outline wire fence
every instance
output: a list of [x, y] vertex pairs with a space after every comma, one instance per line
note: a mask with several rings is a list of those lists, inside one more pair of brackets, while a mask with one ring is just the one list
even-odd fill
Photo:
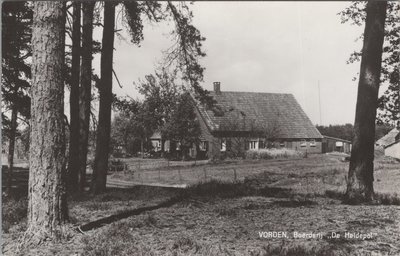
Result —
[[225, 162], [221, 164], [210, 163], [208, 160], [196, 161], [169, 161], [162, 159], [121, 159], [119, 163], [123, 166], [123, 170], [112, 172], [112, 177], [137, 184], [151, 184], [153, 183], [171, 185], [176, 184], [184, 184], [188, 185], [195, 184], [212, 180], [217, 180], [229, 182], [234, 182], [243, 181], [246, 177], [259, 174], [268, 171], [278, 170], [277, 166], [281, 167], [284, 161], [262, 161], [258, 162], [254, 161], [244, 162]]

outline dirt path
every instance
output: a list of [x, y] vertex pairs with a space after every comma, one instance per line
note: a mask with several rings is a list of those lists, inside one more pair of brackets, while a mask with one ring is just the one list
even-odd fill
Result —
[[107, 177], [107, 187], [110, 188], [131, 188], [137, 186], [145, 186], [156, 187], [175, 188], [185, 188], [189, 185], [185, 184], [166, 184], [154, 182], [155, 183], [146, 183], [130, 181], [125, 181], [117, 179], [114, 179], [109, 177], [108, 179]]

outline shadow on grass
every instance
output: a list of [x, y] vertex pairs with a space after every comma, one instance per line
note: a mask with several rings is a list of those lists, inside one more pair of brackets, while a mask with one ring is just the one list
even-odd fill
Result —
[[300, 207], [305, 206], [310, 206], [317, 205], [318, 203], [314, 201], [306, 199], [297, 199], [299, 200], [278, 201], [274, 201], [273, 203], [274, 205], [278, 205], [279, 207], [292, 208]]
[[[194, 198], [230, 198], [248, 196], [283, 197], [289, 197], [292, 195], [291, 190], [279, 188], [270, 188], [266, 187], [259, 189], [252, 188], [247, 182], [228, 182], [216, 180], [210, 180], [210, 181], [197, 184], [184, 189], [173, 189], [178, 191], [178, 195], [172, 197], [166, 201], [156, 205], [129, 210], [90, 222], [77, 228], [78, 231], [83, 232], [101, 227], [105, 225], [136, 215], [161, 208], [169, 207], [177, 203]], [[113, 196], [105, 194], [106, 199], [111, 199]]]
[[183, 191], [185, 197], [207, 197], [211, 198], [215, 197], [230, 198], [246, 196], [257, 196], [272, 197], [285, 198], [290, 197], [294, 194], [291, 189], [263, 186], [265, 187], [258, 188], [254, 187], [249, 180], [235, 182], [231, 182], [216, 180], [212, 180], [200, 183], [190, 186]]
[[354, 205], [368, 204], [369, 205], [400, 205], [400, 196], [396, 193], [392, 194], [380, 193], [375, 193], [374, 196], [374, 200], [371, 202], [363, 202], [362, 199], [354, 199], [350, 201], [346, 198], [345, 192], [343, 192], [335, 190], [326, 190], [324, 195], [328, 198], [336, 199], [341, 201], [345, 204]]
[[77, 229], [77, 231], [82, 232], [88, 231], [94, 229], [99, 228], [107, 224], [110, 224], [117, 221], [136, 215], [161, 208], [169, 207], [181, 201], [183, 199], [180, 197], [175, 197], [156, 205], [139, 208], [126, 211], [103, 218], [97, 220], [80, 226]]

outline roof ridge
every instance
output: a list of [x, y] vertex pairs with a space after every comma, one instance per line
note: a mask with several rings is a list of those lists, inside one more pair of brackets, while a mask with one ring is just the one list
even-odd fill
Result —
[[[282, 93], [266, 92], [257, 92], [241, 91], [222, 91], [217, 94], [222, 93], [244, 93], [261, 94], [269, 94], [286, 95], [294, 95], [291, 93]], [[214, 93], [216, 92], [214, 91], [208, 91]]]

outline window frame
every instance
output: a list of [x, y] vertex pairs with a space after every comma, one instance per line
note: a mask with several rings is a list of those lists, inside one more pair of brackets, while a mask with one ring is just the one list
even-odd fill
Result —
[[[250, 140], [249, 143], [249, 149], [252, 150], [257, 150], [258, 148], [258, 141], [256, 140]], [[254, 148], [253, 146], [254, 144]]]
[[208, 141], [200, 141], [199, 147], [200, 151], [207, 151], [208, 149]]
[[226, 152], [227, 150], [227, 140], [225, 139], [221, 139], [220, 146], [220, 152]]

